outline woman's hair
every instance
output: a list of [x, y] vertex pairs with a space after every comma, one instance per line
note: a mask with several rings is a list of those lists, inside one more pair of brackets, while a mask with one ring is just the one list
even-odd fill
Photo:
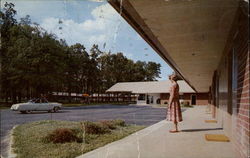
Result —
[[178, 76], [175, 74], [171, 74], [173, 75], [169, 75], [169, 79], [171, 80], [171, 79], [175, 81], [179, 80], [178, 79]]

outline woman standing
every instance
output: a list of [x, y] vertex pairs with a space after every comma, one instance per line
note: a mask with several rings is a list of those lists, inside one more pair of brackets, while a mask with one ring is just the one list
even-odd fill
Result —
[[168, 107], [167, 112], [167, 120], [173, 122], [175, 126], [175, 128], [174, 130], [170, 130], [171, 133], [179, 132], [178, 129], [178, 122], [180, 122], [182, 121], [182, 117], [180, 105], [179, 98], [179, 86], [177, 82], [178, 79], [176, 75], [174, 74], [170, 76], [169, 75], [170, 82], [171, 80], [170, 94]]

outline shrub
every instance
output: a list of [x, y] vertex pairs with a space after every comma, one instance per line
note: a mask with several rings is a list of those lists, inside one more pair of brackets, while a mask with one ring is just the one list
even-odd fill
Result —
[[87, 121], [88, 122], [84, 122], [84, 126], [86, 134], [102, 134], [109, 133], [111, 132], [108, 127], [100, 123], [95, 123]]
[[126, 126], [126, 124], [124, 120], [112, 120], [112, 121], [115, 126], [122, 126], [122, 127]]
[[79, 142], [81, 141], [81, 139], [77, 137], [75, 131], [74, 133], [72, 129], [64, 128], [57, 128], [59, 129], [55, 129], [52, 133], [50, 133], [46, 136], [46, 140], [50, 141], [48, 142], [59, 143], [63, 143], [76, 141]]
[[191, 106], [189, 101], [184, 101], [180, 104], [184, 107], [193, 107], [192, 104]]
[[113, 121], [108, 120], [104, 120], [99, 122], [101, 123], [101, 124], [106, 127], [112, 130], [116, 129], [116, 127]]
[[189, 106], [190, 105], [189, 101], [183, 101], [182, 100], [181, 105], [185, 106]]

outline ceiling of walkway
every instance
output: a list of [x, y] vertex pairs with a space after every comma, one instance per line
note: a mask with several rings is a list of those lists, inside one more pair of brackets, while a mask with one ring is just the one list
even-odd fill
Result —
[[[207, 92], [212, 82], [213, 71], [216, 70], [222, 55], [226, 42], [238, 5], [238, 0], [123, 0], [122, 3], [123, 11], [122, 9], [123, 16], [148, 43], [155, 48], [154, 49], [173, 67], [182, 75], [190, 85], [200, 92]], [[121, 7], [119, 0], [110, 0], [110, 3], [118, 12]]]

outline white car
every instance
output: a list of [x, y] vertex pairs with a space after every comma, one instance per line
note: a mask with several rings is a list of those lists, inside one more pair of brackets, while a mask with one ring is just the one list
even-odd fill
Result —
[[25, 113], [33, 111], [43, 111], [54, 112], [58, 112], [59, 108], [60, 110], [62, 105], [61, 103], [55, 103], [57, 102], [51, 103], [46, 100], [47, 99], [42, 99], [38, 98], [40, 99], [33, 99], [29, 101], [26, 103], [22, 103], [14, 104], [11, 106], [11, 110], [16, 111], [20, 111], [21, 113]]

